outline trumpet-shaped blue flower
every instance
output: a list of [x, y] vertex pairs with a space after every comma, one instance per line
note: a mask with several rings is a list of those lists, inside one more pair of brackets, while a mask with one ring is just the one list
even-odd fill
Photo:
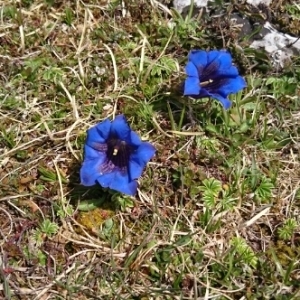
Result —
[[246, 87], [246, 83], [243, 77], [240, 76], [236, 67], [232, 65], [232, 56], [226, 51], [220, 51], [214, 50], [210, 51], [194, 50], [189, 53], [188, 61], [186, 68], [187, 77], [184, 86], [184, 96], [191, 96], [197, 98], [211, 97], [220, 101], [225, 109], [228, 109], [231, 105], [228, 95], [232, 93], [235, 93]]
[[108, 119], [87, 130], [87, 138], [84, 147], [84, 160], [80, 171], [81, 183], [86, 186], [90, 186], [94, 185], [98, 182], [103, 187], [107, 187], [125, 194], [131, 195], [135, 195], [137, 188], [137, 180], [141, 175], [146, 165], [156, 152], [155, 148], [149, 142], [142, 142], [139, 136], [135, 132], [131, 130], [124, 116], [119, 114], [112, 122]]

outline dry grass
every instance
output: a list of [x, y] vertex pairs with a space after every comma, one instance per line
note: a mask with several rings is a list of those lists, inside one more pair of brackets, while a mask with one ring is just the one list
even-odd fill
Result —
[[[299, 136], [300, 72], [299, 61], [295, 60], [290, 69], [275, 75], [271, 69], [263, 75], [260, 69], [245, 73], [248, 83], [248, 89], [232, 98], [237, 104], [227, 114], [215, 102], [197, 103], [192, 107], [196, 123], [190, 122], [187, 108], [176, 90], [181, 81], [187, 53], [191, 47], [221, 47], [227, 32], [182, 19], [156, 1], [112, 1], [110, 5], [105, 1], [74, 1], [59, 3], [52, 1], [7, 1], [0, 2], [0, 149], [0, 220], [1, 227], [0, 294], [3, 299], [295, 299], [299, 296], [299, 203], [300, 195]], [[80, 186], [79, 173], [86, 130], [99, 121], [123, 112], [135, 130], [157, 147], [157, 154], [140, 180], [140, 189], [135, 199], [112, 193], [97, 187], [90, 189]], [[236, 57], [238, 65], [252, 64], [259, 56], [244, 54]], [[171, 16], [177, 25], [172, 31], [168, 25]], [[266, 84], [266, 80], [273, 76], [277, 84]], [[228, 46], [234, 52], [233, 40]], [[288, 83], [284, 78], [295, 78]]]

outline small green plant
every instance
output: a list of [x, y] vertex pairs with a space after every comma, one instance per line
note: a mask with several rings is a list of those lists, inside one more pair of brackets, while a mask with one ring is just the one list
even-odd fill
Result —
[[132, 198], [128, 196], [120, 194], [121, 193], [114, 193], [111, 199], [116, 205], [116, 207], [120, 207], [122, 209], [120, 210], [125, 210], [126, 208], [130, 208], [134, 207], [134, 202]]
[[266, 82], [266, 86], [270, 88], [275, 97], [277, 98], [283, 95], [292, 94], [296, 93], [297, 86], [297, 82], [296, 78], [284, 76], [283, 76], [279, 78], [277, 77], [272, 77], [268, 78]]
[[45, 64], [45, 62], [44, 58], [36, 57], [38, 58], [33, 58], [29, 59], [24, 62], [24, 67], [21, 73], [24, 78], [25, 79], [30, 82], [35, 82], [38, 73], [40, 68]]
[[254, 268], [256, 267], [258, 260], [258, 259], [253, 250], [252, 249], [243, 238], [239, 237], [235, 237], [231, 240], [231, 244], [233, 247], [238, 259], [240, 260], [240, 262], [248, 265]]
[[285, 221], [283, 225], [283, 226], [278, 229], [278, 235], [280, 239], [285, 240], [290, 240], [292, 237], [295, 231], [299, 225], [295, 219], [291, 218], [290, 218], [286, 220]]
[[72, 10], [72, 9], [67, 7], [65, 10], [64, 22], [69, 26], [71, 26], [74, 19], [74, 14]]
[[[42, 166], [40, 166], [38, 170], [40, 174], [40, 179], [46, 182], [56, 182], [58, 181], [58, 177], [55, 171], [49, 169]], [[62, 183], [67, 183], [67, 180], [61, 173], [60, 176]]]
[[[38, 229], [33, 230], [31, 235], [32, 239], [36, 245], [38, 247], [42, 246], [46, 237], [50, 237], [55, 234], [57, 233], [58, 229], [59, 228], [57, 224], [52, 222], [48, 219], [44, 219], [46, 220], [43, 220]], [[28, 254], [30, 254], [29, 251]]]
[[222, 184], [220, 181], [213, 178], [203, 180], [202, 184], [204, 185], [199, 188], [203, 193], [203, 194], [202, 198], [204, 202], [206, 207], [210, 209], [219, 209], [222, 211], [230, 209], [235, 205], [236, 201], [237, 200], [232, 197], [231, 191], [223, 189]]
[[203, 193], [203, 200], [207, 208], [212, 209], [216, 208], [217, 200], [219, 198], [219, 194], [222, 190], [222, 186], [221, 182], [213, 178], [208, 178], [210, 179], [206, 179], [202, 182], [204, 186], [200, 187], [200, 191], [204, 192]]
[[198, 136], [195, 138], [197, 147], [202, 149], [206, 151], [209, 155], [213, 155], [213, 156], [219, 152], [220, 150], [220, 142], [215, 138], [213, 138], [201, 137]]
[[47, 262], [47, 256], [43, 251], [39, 250], [38, 249], [37, 256], [38, 260], [40, 265], [45, 266]]
[[158, 76], [160, 77], [164, 73], [168, 76], [177, 71], [177, 66], [176, 61], [172, 58], [165, 56], [163, 56], [158, 62], [154, 64], [151, 70], [151, 76]]
[[4, 4], [1, 10], [2, 10], [3, 17], [9, 18], [11, 19], [15, 19], [17, 14], [17, 7], [15, 6], [4, 6]]
[[56, 84], [61, 81], [64, 73], [63, 72], [60, 68], [51, 66], [48, 66], [44, 71], [43, 75], [43, 79], [46, 81], [50, 81]]
[[201, 201], [203, 201], [206, 209], [204, 211], [199, 217], [200, 223], [206, 227], [206, 232], [213, 232], [219, 229], [221, 225], [220, 220], [212, 221], [213, 216], [218, 213], [230, 210], [234, 207], [237, 201], [232, 195], [232, 194], [228, 187], [223, 187], [220, 181], [213, 178], [203, 180], [203, 186], [198, 187], [199, 191], [202, 191], [202, 196]]
[[264, 177], [262, 177], [260, 183], [256, 188], [254, 194], [255, 192], [255, 195], [260, 201], [265, 202], [269, 202], [272, 196], [272, 189], [274, 188], [274, 184], [271, 181], [271, 179]]
[[193, 36], [198, 38], [202, 37], [202, 32], [198, 24], [192, 16], [192, 8], [186, 18], [179, 14], [174, 12], [174, 25], [173, 31], [174, 29], [174, 35], [178, 41], [183, 46], [189, 45], [190, 41], [189, 37]]
[[300, 17], [300, 5], [295, 2], [293, 3], [295, 4], [288, 4], [285, 6], [286, 10], [292, 17], [296, 19], [296, 18], [299, 19]]
[[4, 144], [9, 148], [12, 149], [14, 148], [16, 144], [15, 139], [15, 131], [13, 130], [7, 130], [3, 127], [4, 128], [1, 128], [2, 126], [0, 128], [1, 129], [0, 133], [0, 143], [2, 142]]
[[110, 219], [105, 220], [104, 225], [103, 223], [100, 233], [99, 231], [99, 235], [103, 237], [104, 238], [109, 238], [111, 236], [114, 226], [114, 222], [112, 218], [108, 218]]
[[63, 208], [61, 204], [56, 207], [56, 212], [57, 216], [62, 217], [60, 218], [64, 218], [70, 216], [74, 214], [74, 208], [71, 204], [67, 203], [65, 197], [62, 201], [66, 202], [62, 205], [66, 206]]
[[32, 233], [32, 237], [34, 241], [37, 246], [41, 246], [42, 245], [44, 241], [43, 232], [42, 232], [38, 229], [34, 230]]
[[[24, 247], [23, 252], [28, 261], [33, 261], [37, 260], [40, 265], [45, 266], [47, 261], [47, 257], [45, 253], [41, 250], [40, 249], [33, 251], [33, 249], [29, 249], [28, 247]], [[38, 243], [35, 245], [40, 246]]]
[[137, 112], [138, 115], [147, 125], [152, 124], [152, 119], [155, 113], [152, 105], [148, 103], [141, 103]]
[[59, 228], [57, 224], [52, 222], [48, 219], [45, 219], [41, 224], [38, 230], [42, 233], [47, 234], [45, 235], [49, 237], [57, 233], [58, 229]]

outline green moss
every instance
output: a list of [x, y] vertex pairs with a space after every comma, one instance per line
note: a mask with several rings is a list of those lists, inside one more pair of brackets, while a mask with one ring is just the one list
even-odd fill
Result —
[[[271, 247], [275, 254], [278, 260], [284, 269], [291, 265], [292, 262], [299, 260], [300, 256], [300, 246], [295, 246], [291, 244], [289, 246], [286, 241], [281, 240], [277, 240], [279, 241], [276, 241], [272, 247]], [[268, 252], [267, 253], [271, 260], [272, 256], [270, 251]]]
[[111, 218], [115, 213], [114, 211], [107, 209], [99, 208], [95, 208], [94, 210], [87, 212], [80, 212], [77, 218], [77, 220], [81, 225], [85, 226], [88, 230], [93, 231], [93, 232], [98, 231], [99, 227], [107, 220]]

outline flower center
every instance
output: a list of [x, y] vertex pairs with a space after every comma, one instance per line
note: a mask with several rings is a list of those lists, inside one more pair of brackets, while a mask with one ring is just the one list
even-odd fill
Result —
[[209, 80], [202, 82], [200, 82], [200, 86], [203, 87], [204, 87], [212, 83], [214, 80], [210, 79]]
[[106, 154], [107, 154], [107, 158], [117, 167], [122, 169], [127, 167], [127, 166], [129, 162], [130, 156], [132, 152], [132, 147], [131, 147], [124, 141], [117, 138], [112, 138], [107, 141], [108, 146]]
[[134, 150], [134, 148], [123, 140], [122, 140], [115, 136], [110, 136], [106, 144], [107, 146], [105, 150], [107, 158], [106, 162], [101, 166], [101, 173], [109, 173], [117, 169], [126, 172], [130, 158], [130, 157]]

